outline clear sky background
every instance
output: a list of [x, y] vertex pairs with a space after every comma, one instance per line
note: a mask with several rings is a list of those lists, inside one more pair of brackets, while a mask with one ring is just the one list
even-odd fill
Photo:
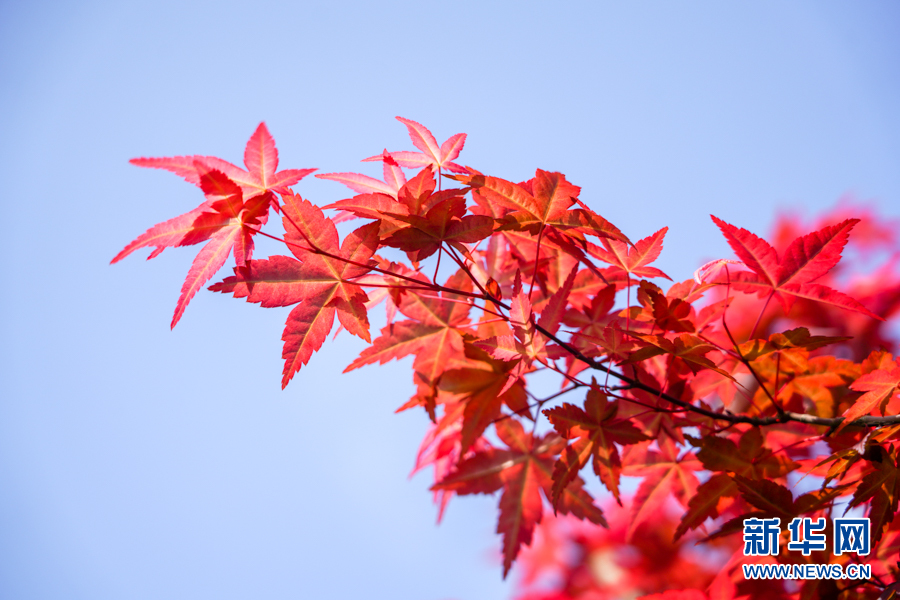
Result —
[[[455, 499], [442, 526], [436, 528], [428, 474], [406, 479], [428, 420], [420, 412], [392, 413], [411, 393], [409, 361], [339, 374], [364, 345], [345, 334], [327, 345], [282, 393], [281, 329], [288, 310], [265, 310], [209, 291], [198, 294], [174, 332], [168, 331], [172, 310], [195, 249], [171, 249], [149, 263], [137, 255], [111, 267], [110, 258], [147, 227], [199, 205], [201, 192], [173, 175], [129, 166], [129, 157], [206, 153], [240, 164], [245, 141], [263, 119], [279, 144], [282, 167], [378, 173], [358, 160], [383, 150], [412, 149], [396, 114], [425, 123], [441, 141], [460, 131], [470, 134], [460, 162], [514, 181], [530, 177], [535, 167], [562, 171], [584, 190], [581, 197], [635, 240], [670, 225], [660, 266], [677, 280], [687, 278], [704, 259], [731, 255], [708, 214], [764, 234], [780, 207], [815, 214], [848, 193], [900, 216], [900, 3], [885, 1], [833, 2], [446, 2], [60, 2], [3, 0], [0, 4], [0, 158], [6, 254], [0, 321], [0, 597], [6, 599], [389, 598], [393, 600], [503, 599], [513, 586], [500, 580], [495, 496]], [[306, 179], [295, 189], [321, 205], [348, 195], [337, 183]]]

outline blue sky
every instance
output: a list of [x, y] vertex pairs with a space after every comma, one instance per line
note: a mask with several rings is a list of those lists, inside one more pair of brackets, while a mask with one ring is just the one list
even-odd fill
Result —
[[[421, 413], [392, 414], [411, 392], [409, 361], [340, 374], [363, 345], [345, 334], [327, 345], [284, 391], [280, 391], [280, 335], [287, 310], [265, 310], [205, 291], [198, 295], [173, 333], [167, 327], [193, 250], [172, 249], [149, 263], [135, 255], [111, 267], [110, 258], [145, 228], [195, 207], [200, 192], [171, 174], [134, 168], [131, 157], [205, 153], [240, 163], [245, 141], [263, 119], [277, 140], [283, 167], [344, 171], [372, 168], [356, 162], [383, 149], [411, 149], [399, 115], [425, 123], [440, 140], [461, 131], [470, 135], [459, 161], [511, 180], [527, 179], [536, 167], [564, 171], [590, 205], [636, 240], [667, 224], [671, 228], [659, 266], [676, 279], [686, 279], [703, 260], [730, 254], [708, 214], [763, 234], [780, 207], [813, 214], [848, 194], [900, 216], [900, 5], [887, 2], [622, 2], [306, 3], [64, 2], [0, 2], [0, 169], [10, 254], [0, 316], [0, 595], [4, 598], [302, 598], [481, 599], [508, 596], [496, 558], [496, 498], [457, 498], [437, 528], [426, 475], [406, 479], [427, 421]], [[336, 183], [311, 179], [296, 189], [321, 205], [347, 196]]]

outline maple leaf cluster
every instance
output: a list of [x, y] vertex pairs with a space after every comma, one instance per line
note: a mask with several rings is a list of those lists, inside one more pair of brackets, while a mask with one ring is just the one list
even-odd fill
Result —
[[[795, 219], [783, 219], [769, 241], [714, 216], [712, 220], [737, 256], [714, 260], [665, 290], [651, 280], [672, 280], [653, 264], [662, 251], [666, 227], [635, 242], [581, 200], [581, 190], [562, 174], [537, 169], [533, 178], [515, 183], [457, 163], [467, 136], [457, 134], [440, 144], [422, 124], [398, 117], [418, 151], [386, 151], [363, 160], [382, 163], [382, 180], [352, 171], [316, 175], [348, 186], [356, 195], [319, 207], [290, 188], [315, 169], [277, 171], [278, 157], [273, 139], [262, 123], [248, 142], [243, 169], [217, 158], [200, 156], [132, 160], [135, 165], [170, 170], [201, 188], [205, 200], [194, 210], [148, 229], [113, 259], [113, 263], [142, 247], [154, 247], [151, 258], [166, 248], [204, 243], [189, 271], [171, 323], [174, 328], [191, 299], [234, 254], [233, 273], [208, 288], [267, 308], [290, 307], [282, 336], [283, 388], [313, 358], [336, 325], [368, 344], [346, 371], [411, 356], [413, 394], [398, 410], [423, 409], [432, 421], [419, 450], [415, 470], [432, 467], [439, 520], [454, 495], [498, 494], [503, 577], [537, 536], [541, 541], [524, 555], [525, 587], [541, 570], [557, 572], [558, 586], [549, 592], [525, 589], [522, 598], [611, 598], [665, 592], [667, 597], [875, 598], [892, 592], [898, 574], [900, 474], [900, 361], [888, 321], [900, 311], [897, 228], [861, 208], [841, 208], [805, 233]], [[861, 559], [873, 567], [870, 581], [809, 580], [793, 586], [777, 580], [743, 581], [740, 536], [746, 518], [839, 517], [848, 509], [871, 519], [872, 551]], [[773, 561], [848, 564], [850, 555], [789, 553], [785, 545]], [[271, 237], [285, 244], [287, 254], [253, 259], [254, 236]], [[373, 336], [368, 313], [383, 302], [386, 324]], [[262, 232], [272, 209], [280, 213], [283, 235]], [[884, 263], [867, 274], [840, 261], [846, 248], [854, 264]], [[552, 539], [577, 546], [577, 553], [547, 550]], [[536, 394], [548, 375], [560, 383], [553, 394]], [[341, 237], [336, 224], [356, 220], [363, 224]], [[686, 539], [710, 550], [706, 556], [686, 547]], [[622, 478], [635, 478], [635, 493], [625, 493]]]

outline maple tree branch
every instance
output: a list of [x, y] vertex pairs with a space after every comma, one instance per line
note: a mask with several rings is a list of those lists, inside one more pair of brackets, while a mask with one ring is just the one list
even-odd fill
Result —
[[499, 322], [506, 322], [507, 318], [497, 313], [494, 313], [482, 307], [473, 304], [473, 307], [498, 316], [498, 318], [485, 320], [486, 321], [478, 321], [475, 325], [484, 325]]
[[[723, 328], [732, 344], [733, 352], [728, 352], [734, 356], [744, 365], [752, 375], [759, 386], [769, 398], [772, 404], [775, 408], [780, 418], [785, 418], [785, 411], [770, 393], [758, 374], [753, 368], [750, 363], [742, 354], [739, 347], [726, 322], [726, 316], [730, 301], [723, 311], [721, 320]], [[728, 278], [728, 287], [726, 291], [726, 297], [730, 297], [730, 273], [726, 264], [726, 274]], [[753, 395], [748, 394], [747, 398], [752, 405], [759, 410], [754, 400]], [[777, 393], [777, 378], [776, 380], [776, 395]], [[758, 325], [759, 319], [756, 320]], [[767, 299], [766, 305], [769, 303]]]
[[539, 400], [531, 404], [527, 404], [527, 405], [508, 414], [502, 414], [489, 422], [489, 425], [491, 425], [499, 422], [522, 414], [534, 407], [542, 405], [540, 400]]
[[[843, 423], [845, 417], [820, 417], [812, 415], [790, 412], [785, 412], [777, 417], [755, 417], [715, 412], [690, 404], [626, 375], [618, 373], [605, 365], [586, 356], [581, 352], [540, 326], [536, 324], [535, 328], [576, 358], [584, 362], [593, 369], [601, 371], [636, 388], [655, 395], [687, 410], [717, 420], [737, 424], [742, 423], [759, 426], [768, 426], [793, 421], [813, 425], [823, 426], [835, 429]], [[879, 417], [867, 416], [859, 418], [851, 422], [848, 426], [877, 427], [900, 423], [900, 415]]]
[[[235, 275], [208, 288], [269, 307], [303, 303], [285, 321], [282, 388], [325, 342], [337, 315], [340, 326], [370, 343], [348, 369], [414, 354], [413, 379], [417, 394], [400, 408], [423, 405], [433, 423], [417, 455], [416, 468], [434, 466], [439, 517], [451, 495], [503, 491], [497, 532], [503, 534], [504, 578], [545, 510], [540, 490], [554, 508], [605, 526], [602, 512], [578, 475], [592, 453], [594, 472], [619, 502], [619, 467], [655, 467], [644, 472], [625, 542], [673, 494], [688, 509], [677, 529], [678, 537], [711, 519], [727, 519], [747, 510], [775, 508], [775, 514], [836, 514], [840, 496], [853, 506], [866, 505], [880, 539], [896, 507], [900, 416], [884, 409], [899, 385], [888, 349], [862, 360], [866, 346], [880, 343], [877, 329], [810, 312], [808, 321], [858, 336], [851, 361], [829, 352], [830, 362], [806, 366], [792, 364], [790, 347], [809, 349], [848, 337], [813, 336], [798, 326], [811, 342], [777, 343], [774, 314], [793, 324], [808, 320], [788, 317], [789, 296], [881, 319], [852, 297], [815, 281], [838, 265], [855, 218], [797, 237], [781, 256], [765, 239], [711, 216], [740, 260], [715, 259], [694, 272], [695, 284], [674, 282], [659, 304], [650, 279], [668, 276], [649, 264], [658, 259], [667, 227], [634, 244], [576, 197], [581, 191], [559, 174], [536, 169], [534, 178], [519, 184], [456, 165], [445, 176], [441, 165], [457, 157], [466, 137], [460, 133], [439, 146], [423, 125], [398, 116], [419, 150], [406, 164], [429, 163], [409, 182], [392, 154], [383, 151], [384, 183], [362, 174], [334, 173], [320, 176], [376, 193], [331, 205], [352, 207], [338, 213], [375, 220], [341, 239], [331, 218], [289, 188], [315, 169], [281, 171], [258, 199], [203, 156], [132, 160], [135, 165], [167, 169], [199, 185], [207, 200], [193, 211], [154, 226], [120, 251], [113, 263], [140, 248], [154, 247], [150, 259], [168, 246], [192, 245], [215, 236], [198, 254], [185, 281], [172, 324], [176, 324], [188, 302], [234, 252]], [[727, 323], [732, 290], [729, 263], [750, 268], [735, 275], [739, 291], [769, 297], [752, 300], [760, 310], [745, 342], [738, 344]], [[265, 183], [278, 158], [273, 138], [261, 123], [245, 149], [246, 174]], [[808, 476], [831, 461], [821, 495], [795, 499], [788, 473], [799, 467]], [[364, 290], [385, 289], [389, 326], [372, 342]], [[893, 597], [900, 583], [884, 583], [897, 573], [880, 554], [878, 573], [833, 591], [875, 595], [858, 587], [872, 584]], [[258, 233], [287, 245], [293, 255], [249, 262], [252, 236]], [[400, 294], [423, 305], [404, 332], [392, 326]], [[420, 231], [413, 236], [381, 237], [378, 218], [398, 218]], [[551, 371], [562, 378], [557, 392], [538, 399], [527, 387]], [[423, 220], [443, 226], [442, 234], [417, 226], [423, 207], [446, 201], [442, 218]], [[285, 208], [283, 239], [260, 231], [271, 210]], [[615, 448], [655, 437], [658, 448], [645, 456], [618, 454]], [[724, 267], [727, 278], [725, 300], [699, 307], [704, 293], [723, 283], [716, 274]], [[424, 242], [438, 253], [431, 280], [415, 249]], [[809, 374], [801, 394], [818, 400], [796, 412], [793, 389]], [[391, 244], [410, 259], [391, 263], [376, 253]], [[540, 271], [539, 297], [547, 307], [537, 316], [529, 303]], [[459, 266], [437, 280], [444, 252]], [[563, 215], [557, 199], [567, 195], [581, 208]], [[689, 471], [708, 471], [714, 479], [691, 486]], [[442, 177], [469, 185], [443, 195]], [[567, 403], [556, 400], [581, 387], [594, 390]], [[743, 330], [753, 315], [731, 313], [732, 324]], [[523, 329], [512, 321], [512, 305], [527, 312]], [[506, 450], [482, 438], [489, 423]], [[680, 434], [692, 438], [694, 465], [680, 465], [690, 455]], [[732, 533], [739, 515], [705, 540]], [[556, 430], [537, 435], [542, 411]], [[499, 281], [509, 283], [515, 276], [514, 293], [504, 301]], [[829, 439], [844, 426], [854, 426], [853, 438]], [[814, 467], [792, 460], [831, 454]], [[741, 496], [718, 512], [720, 496], [735, 496], [735, 485]], [[512, 324], [516, 335], [488, 341], [480, 338], [507, 332]], [[578, 447], [566, 441], [573, 427], [580, 427]], [[562, 287], [557, 280], [574, 260], [569, 279]], [[581, 235], [597, 235], [608, 252]], [[530, 267], [532, 274], [527, 297], [522, 286]], [[617, 298], [626, 300], [625, 314], [614, 308]], [[665, 427], [648, 429], [648, 414]], [[478, 323], [471, 323], [471, 308], [481, 309]], [[878, 308], [890, 317], [896, 301]], [[830, 406], [822, 405], [817, 394], [830, 394]], [[845, 477], [858, 460], [859, 476]], [[551, 212], [559, 216], [558, 226], [547, 223]], [[625, 409], [608, 424], [616, 405]], [[463, 199], [470, 190], [477, 209]], [[765, 315], [775, 294], [780, 301]], [[593, 259], [613, 266], [601, 270]], [[515, 394], [499, 394], [513, 384]]]
[[308, 252], [315, 253], [317, 252], [314, 249], [305, 247], [299, 244], [293, 242], [289, 242], [284, 239], [267, 233], [260, 230], [256, 232], [261, 235], [282, 243], [288, 246], [293, 246], [301, 249]]
[[[881, 578], [877, 573], [872, 573], [872, 580], [867, 580], [857, 581], [858, 585], [868, 584], [885, 589], [888, 585]], [[857, 555], [850, 555], [850, 559], [860, 565], [866, 564], [861, 561]]]
[[[435, 283], [431, 283], [410, 277], [375, 266], [362, 263], [333, 254], [315, 247], [309, 248], [260, 231], [259, 233], [264, 236], [283, 243], [288, 246], [294, 246], [310, 253], [324, 256], [362, 268], [414, 283], [419, 287], [414, 289], [421, 289], [428, 291], [437, 291], [450, 293], [485, 300], [486, 298], [482, 295], [446, 287]], [[359, 283], [350, 280], [346, 280], [354, 285], [378, 287], [382, 287], [377, 284]], [[395, 286], [399, 289], [413, 289], [400, 286]]]
[[[585, 363], [591, 368], [605, 373], [636, 388], [659, 397], [688, 411], [716, 420], [737, 424], [742, 423], [759, 426], [773, 425], [792, 421], [812, 425], [829, 427], [833, 431], [843, 423], [844, 417], [824, 417], [783, 411], [778, 417], [755, 417], [716, 412], [693, 405], [631, 377], [617, 372], [602, 363], [591, 358], [536, 323], [535, 328], [574, 357]], [[471, 272], [460, 260], [456, 261], [484, 295], [480, 295], [449, 288], [433, 283], [429, 284], [416, 279], [329, 253], [317, 248], [312, 244], [312, 250], [265, 233], [260, 233], [277, 241], [341, 261], [427, 287], [434, 291], [440, 291], [487, 300], [504, 309], [509, 310], [509, 306], [496, 298], [484, 289]], [[878, 427], [900, 423], [900, 415], [878, 417], [866, 416], [854, 420], [847, 426]], [[290, 217], [286, 215], [293, 225], [303, 234]], [[767, 389], [763, 386], [764, 391], [769, 394]], [[779, 407], [773, 400], [773, 406]]]
[[311, 248], [305, 248], [299, 245], [277, 237], [266, 234], [264, 235], [287, 245], [293, 245], [314, 254], [322, 255], [340, 261], [362, 268], [378, 272], [415, 283], [419, 285], [429, 285], [438, 290], [442, 291], [450, 289], [439, 285], [434, 282], [431, 284], [406, 276], [382, 269], [378, 267], [361, 263], [345, 257], [336, 255], [321, 249], [316, 246], [296, 223], [289, 214], [283, 210], [284, 215], [307, 242]]
[[[771, 394], [758, 374], [753, 368], [748, 360], [742, 355], [735, 339], [729, 329], [725, 320], [725, 312], [723, 312], [722, 321], [723, 327], [733, 345], [737, 357], [747, 368], [757, 382], [760, 387], [768, 397], [775, 408], [780, 418], [785, 418], [785, 411]], [[753, 400], [751, 396], [751, 404]]]
[[547, 397], [542, 399], [538, 399], [530, 392], [526, 390], [526, 393], [531, 397], [538, 402], [543, 403], [553, 400], [561, 396], [577, 389], [585, 387], [589, 387], [588, 384], [580, 383], [574, 383], [573, 386], [566, 388]]
[[507, 310], [511, 307], [504, 304], [499, 300], [494, 298], [482, 285], [462, 260], [457, 257], [455, 254], [449, 254], [457, 263], [482, 293], [485, 299], [490, 301], [496, 305]]
[[509, 318], [508, 317], [484, 307], [478, 306], [473, 303], [472, 306], [484, 312], [489, 314], [494, 315], [499, 318], [478, 322], [478, 325], [487, 324], [497, 322], [508, 322]]
[[559, 368], [552, 364], [549, 364], [539, 357], [535, 357], [539, 362], [549, 369], [557, 373], [566, 379], [574, 384], [581, 385], [586, 385], [574, 377], [560, 370]]
[[[433, 291], [431, 287], [418, 287], [396, 284], [393, 285], [389, 284], [363, 283], [358, 282], [351, 279], [343, 279], [339, 280], [343, 283], [348, 283], [362, 287], [369, 287], [387, 289], [394, 289], [410, 291], [425, 291], [429, 292]], [[454, 301], [452, 300], [443, 298], [439, 296], [425, 296], [423, 293], [422, 297], [434, 298], [439, 300]]]
[[[687, 412], [688, 408], [668, 409], [658, 406], [654, 406], [643, 402], [634, 398], [629, 397], [614, 393], [610, 391], [605, 393], [609, 396], [641, 406], [648, 409], [653, 412], [658, 412], [671, 414]], [[609, 390], [612, 388], [607, 388], [605, 389]]]

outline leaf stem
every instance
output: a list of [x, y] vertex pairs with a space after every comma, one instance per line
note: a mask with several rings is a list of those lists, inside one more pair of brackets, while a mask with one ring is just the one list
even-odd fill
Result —
[[748, 340], [755, 339], [756, 330], [759, 325], [764, 314], [775, 292], [773, 291], [768, 297], [760, 312], [754, 325], [748, 337]]
[[538, 270], [538, 266], [540, 262], [540, 254], [541, 244], [545, 228], [544, 224], [542, 223], [539, 231], [535, 254], [535, 262], [530, 285], [528, 298], [531, 300], [533, 290], [535, 283]]

